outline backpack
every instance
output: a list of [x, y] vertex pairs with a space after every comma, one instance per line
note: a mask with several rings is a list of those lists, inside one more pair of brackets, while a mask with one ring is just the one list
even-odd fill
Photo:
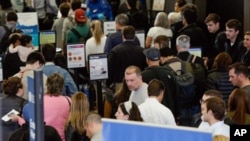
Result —
[[22, 33], [22, 31], [18, 29], [14, 28], [13, 27], [9, 29], [6, 25], [3, 25], [3, 27], [5, 30], [6, 31], [2, 38], [2, 40], [0, 42], [0, 54], [1, 54], [3, 55], [6, 51], [10, 44], [9, 36], [13, 33]]
[[75, 28], [72, 28], [71, 30], [78, 38], [80, 43], [86, 43], [86, 41], [90, 36], [90, 30], [86, 38], [79, 33]]
[[193, 69], [193, 74], [195, 79], [196, 89], [196, 95], [195, 100], [199, 102], [199, 100], [202, 96], [204, 92], [204, 86], [206, 78], [206, 72], [204, 68], [204, 67], [199, 64], [194, 62], [196, 58], [195, 54], [193, 58], [191, 61], [192, 55], [193, 54], [189, 54], [188, 59], [187, 57], [187, 62], [190, 62], [191, 66], [192, 71]]
[[183, 107], [192, 106], [194, 101], [196, 91], [195, 93], [195, 89], [196, 88], [195, 81], [195, 77], [194, 77], [191, 65], [189, 62], [181, 61], [180, 64], [180, 70], [176, 70], [174, 73], [176, 77], [177, 82], [179, 86], [179, 89], [181, 97], [181, 107]]
[[68, 16], [67, 19], [71, 22], [73, 26], [76, 25], [74, 18], [72, 16]]
[[[195, 79], [192, 68], [191, 63], [185, 61], [181, 61], [179, 62], [175, 62], [179, 65], [177, 70], [173, 70], [174, 75], [175, 73], [177, 84], [178, 82], [179, 88], [180, 98], [181, 102], [180, 106], [181, 108], [180, 112], [180, 116], [178, 119], [179, 124], [185, 126], [190, 126], [192, 117], [194, 113], [194, 108], [193, 110], [195, 100], [196, 92], [196, 88]], [[171, 64], [170, 65], [171, 67]]]

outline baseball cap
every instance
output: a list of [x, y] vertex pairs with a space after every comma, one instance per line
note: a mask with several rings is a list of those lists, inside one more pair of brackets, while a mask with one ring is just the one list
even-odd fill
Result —
[[160, 53], [159, 49], [155, 48], [147, 48], [149, 49], [145, 49], [143, 52], [146, 57], [150, 60], [155, 61], [160, 60]]
[[79, 8], [80, 9], [75, 10], [75, 20], [78, 22], [85, 23], [87, 20], [87, 16], [86, 18], [85, 11], [83, 9]]

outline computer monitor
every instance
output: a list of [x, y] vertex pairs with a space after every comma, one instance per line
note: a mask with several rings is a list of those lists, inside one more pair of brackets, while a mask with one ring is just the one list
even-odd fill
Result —
[[45, 31], [40, 31], [39, 34], [39, 44], [41, 45], [49, 43], [56, 44], [56, 31], [54, 30], [43, 30]]
[[189, 51], [189, 53], [197, 56], [202, 57], [202, 49], [200, 48], [190, 48]]

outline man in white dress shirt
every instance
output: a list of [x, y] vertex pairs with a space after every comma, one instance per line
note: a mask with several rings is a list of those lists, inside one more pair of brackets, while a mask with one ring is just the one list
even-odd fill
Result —
[[229, 138], [230, 136], [230, 127], [224, 123], [223, 119], [224, 119], [226, 109], [226, 105], [223, 99], [216, 97], [211, 97], [203, 102], [201, 108], [203, 119], [204, 121], [208, 122], [209, 126], [209, 127], [204, 130], [211, 131], [213, 136], [218, 135], [223, 135]]
[[151, 123], [161, 124], [168, 125], [176, 125], [175, 119], [171, 110], [162, 104], [161, 103], [161, 102], [163, 98], [165, 87], [163, 82], [159, 80], [155, 79], [154, 79], [150, 81], [148, 87], [148, 92], [149, 98], [146, 99], [145, 102], [138, 106], [141, 113], [142, 119], [143, 117], [144, 122]]

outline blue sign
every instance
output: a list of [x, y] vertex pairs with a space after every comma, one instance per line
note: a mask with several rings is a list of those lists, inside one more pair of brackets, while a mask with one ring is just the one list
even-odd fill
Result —
[[103, 141], [212, 141], [212, 132], [200, 131], [200, 129], [188, 127], [176, 126], [167, 126], [152, 124], [145, 123], [143, 122], [125, 121], [110, 119], [104, 119], [106, 118], [102, 119], [103, 123], [102, 140]]
[[29, 103], [30, 107], [28, 108], [30, 108], [29, 112], [29, 116], [30, 120], [29, 118], [30, 134], [30, 141], [35, 141], [36, 137], [35, 130], [36, 129], [35, 122], [35, 102], [34, 87], [34, 79], [32, 77], [28, 76], [28, 89]]
[[29, 115], [30, 141], [44, 141], [44, 122], [43, 103], [43, 85], [40, 84], [43, 84], [43, 71], [41, 70], [34, 70], [34, 78], [28, 76], [27, 81], [29, 101]]
[[22, 30], [25, 33], [23, 34], [27, 34], [31, 36], [32, 36], [32, 44], [34, 45], [35, 49], [38, 49], [39, 45], [39, 41], [38, 39], [39, 33], [38, 35], [39, 30], [38, 21], [37, 12], [27, 12], [23, 13], [17, 13], [18, 19], [17, 28]]

